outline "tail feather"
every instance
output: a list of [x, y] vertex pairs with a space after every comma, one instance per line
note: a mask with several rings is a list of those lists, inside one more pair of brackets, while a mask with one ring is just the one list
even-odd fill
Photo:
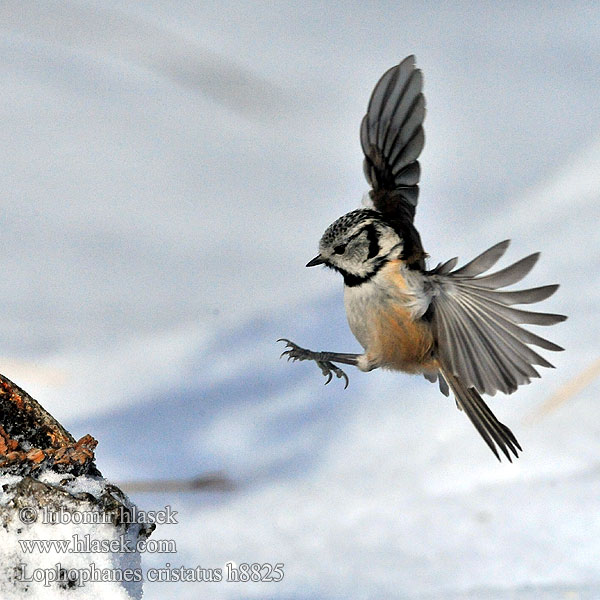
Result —
[[523, 450], [511, 430], [497, 419], [474, 388], [467, 388], [455, 377], [442, 370], [443, 375], [454, 394], [458, 408], [464, 411], [488, 446], [499, 460], [501, 459], [498, 449], [500, 449], [507, 459], [512, 463], [512, 455], [518, 459], [518, 452]]

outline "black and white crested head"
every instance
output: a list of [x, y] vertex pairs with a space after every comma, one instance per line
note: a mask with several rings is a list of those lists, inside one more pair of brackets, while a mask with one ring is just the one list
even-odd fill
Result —
[[362, 284], [376, 274], [383, 265], [390, 260], [399, 258], [403, 249], [402, 240], [396, 231], [387, 223], [379, 212], [371, 209], [362, 208], [352, 211], [339, 218], [326, 229], [319, 243], [319, 255], [309, 262], [307, 266], [313, 266], [319, 264], [324, 264], [338, 271], [343, 275], [345, 284], [349, 286], [354, 286]]

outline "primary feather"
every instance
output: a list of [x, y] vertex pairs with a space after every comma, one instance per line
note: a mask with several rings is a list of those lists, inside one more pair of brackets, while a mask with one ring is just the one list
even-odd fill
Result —
[[529, 273], [538, 258], [537, 254], [529, 256], [495, 273], [482, 275], [498, 261], [510, 243], [505, 241], [494, 246], [458, 270], [448, 270], [451, 260], [426, 274], [432, 297], [432, 325], [435, 332], [439, 361], [447, 372], [458, 378], [466, 388], [475, 388], [478, 392], [492, 395], [499, 391], [510, 394], [539, 374], [533, 366], [553, 367], [550, 363], [531, 349], [528, 345], [536, 345], [549, 350], [560, 351], [561, 347], [519, 326], [523, 324], [550, 325], [563, 321], [566, 317], [562, 315], [529, 311], [513, 308], [511, 304], [536, 302], [551, 296], [559, 286], [555, 285], [518, 291], [501, 291], [500, 288], [516, 283]]
[[[367, 112], [361, 124], [361, 144], [365, 155], [364, 164], [365, 176], [375, 191], [388, 192], [387, 197], [391, 196], [390, 192], [394, 192], [398, 202], [404, 202], [413, 208], [413, 213], [418, 200], [418, 184], [420, 171], [417, 159], [421, 152], [424, 144], [424, 133], [422, 125], [425, 114], [425, 101], [422, 92], [422, 72], [415, 68], [414, 56], [409, 56], [398, 65], [388, 70], [381, 78], [375, 87], [369, 103]], [[375, 208], [380, 208], [375, 201]]]

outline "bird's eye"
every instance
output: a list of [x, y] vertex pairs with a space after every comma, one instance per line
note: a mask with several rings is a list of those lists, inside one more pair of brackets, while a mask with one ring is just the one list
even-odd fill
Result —
[[345, 252], [346, 246], [342, 244], [342, 245], [335, 246], [332, 251], [336, 254], [342, 254]]

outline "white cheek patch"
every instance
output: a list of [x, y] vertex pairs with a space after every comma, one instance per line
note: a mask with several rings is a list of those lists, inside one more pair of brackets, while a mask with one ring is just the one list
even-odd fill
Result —
[[400, 255], [402, 251], [403, 247], [402, 241], [394, 231], [387, 227], [383, 230], [380, 229], [380, 234], [378, 240], [380, 247], [380, 255], [385, 256], [391, 254], [393, 249], [398, 251], [394, 254]]

